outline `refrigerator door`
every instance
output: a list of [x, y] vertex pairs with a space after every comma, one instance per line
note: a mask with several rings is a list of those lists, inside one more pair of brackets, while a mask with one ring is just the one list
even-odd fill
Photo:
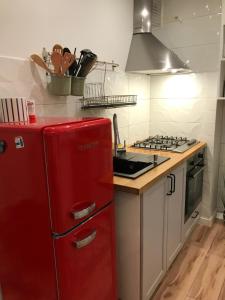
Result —
[[72, 300], [76, 299], [85, 300], [116, 300], [115, 265], [115, 241], [114, 206], [112, 203], [79, 226], [66, 236], [55, 240], [56, 264], [59, 287], [59, 300]]
[[112, 158], [111, 123], [109, 119], [100, 119], [98, 120], [90, 121], [83, 123], [77, 123], [64, 125], [53, 127], [49, 127], [44, 130], [44, 135], [47, 172], [49, 187], [50, 206], [51, 212], [53, 232], [61, 234], [66, 232], [92, 215], [113, 199], [113, 181]]
[[30, 299], [35, 300], [57, 300], [57, 285], [55, 272], [54, 251], [54, 247], [51, 232], [51, 224], [49, 214], [48, 192], [45, 174], [45, 158], [43, 152], [43, 136], [41, 131], [22, 130], [18, 125], [13, 128], [6, 128], [0, 127], [0, 145], [5, 145], [5, 147], [0, 147], [0, 249], [0, 295], [2, 290], [3, 300], [10, 300]]

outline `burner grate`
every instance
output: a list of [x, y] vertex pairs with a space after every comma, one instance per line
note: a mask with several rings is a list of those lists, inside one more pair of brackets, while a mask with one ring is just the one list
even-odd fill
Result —
[[140, 148], [152, 149], [170, 151], [183, 152], [190, 148], [188, 144], [189, 141], [187, 137], [180, 137], [168, 136], [156, 135], [154, 136], [150, 136], [144, 140], [140, 140], [136, 141], [133, 145], [133, 147]]

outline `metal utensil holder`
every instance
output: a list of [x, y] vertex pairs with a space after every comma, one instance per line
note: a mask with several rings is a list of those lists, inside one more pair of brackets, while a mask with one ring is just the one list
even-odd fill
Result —
[[113, 63], [101, 62], [104, 66], [104, 75], [103, 82], [90, 83], [86, 83], [84, 89], [84, 97], [80, 99], [82, 103], [81, 109], [102, 108], [107, 108], [118, 107], [122, 106], [135, 105], [137, 102], [137, 95], [112, 95], [106, 96], [105, 93], [105, 84], [107, 68], [107, 65], [110, 65], [112, 67], [112, 71], [114, 71], [115, 67], [119, 66]]

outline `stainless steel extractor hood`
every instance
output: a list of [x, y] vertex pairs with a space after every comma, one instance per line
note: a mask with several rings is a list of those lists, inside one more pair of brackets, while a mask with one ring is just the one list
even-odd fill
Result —
[[169, 49], [152, 34], [151, 30], [153, 25], [160, 26], [161, 22], [161, 0], [134, 0], [134, 31], [129, 52], [126, 68], [126, 71], [129, 72], [149, 74], [176, 73], [186, 73], [191, 71], [186, 64], [180, 60], [178, 56], [174, 52]]

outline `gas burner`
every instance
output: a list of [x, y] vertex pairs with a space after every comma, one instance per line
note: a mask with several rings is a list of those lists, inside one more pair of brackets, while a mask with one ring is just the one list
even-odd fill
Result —
[[154, 136], [150, 136], [146, 139], [140, 141], [136, 141], [133, 146], [133, 147], [159, 150], [171, 151], [176, 152], [183, 152], [187, 150], [193, 146], [197, 143], [197, 140], [193, 139], [191, 141], [186, 137], [180, 137], [156, 135]]

